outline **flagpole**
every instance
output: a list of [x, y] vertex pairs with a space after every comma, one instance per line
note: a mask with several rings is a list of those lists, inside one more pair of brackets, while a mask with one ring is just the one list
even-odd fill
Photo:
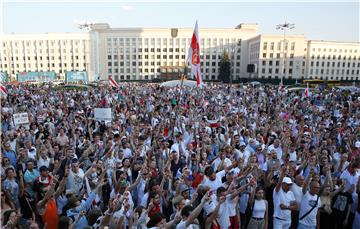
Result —
[[185, 64], [182, 76], [181, 77], [181, 82], [180, 91], [180, 95], [182, 92], [183, 84], [185, 76], [186, 78], [187, 76], [187, 69], [188, 65], [187, 67], [187, 61], [185, 61]]

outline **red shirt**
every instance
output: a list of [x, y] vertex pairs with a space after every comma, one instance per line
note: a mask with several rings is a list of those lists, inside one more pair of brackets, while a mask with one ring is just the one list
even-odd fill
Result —
[[156, 212], [160, 212], [161, 211], [160, 208], [160, 204], [155, 204], [155, 207], [149, 211], [148, 216], [150, 217], [156, 213]]
[[47, 229], [58, 229], [58, 223], [59, 217], [58, 217], [56, 201], [55, 202], [54, 198], [51, 198], [47, 204], [46, 207], [44, 215], [42, 217], [43, 221], [46, 226]]

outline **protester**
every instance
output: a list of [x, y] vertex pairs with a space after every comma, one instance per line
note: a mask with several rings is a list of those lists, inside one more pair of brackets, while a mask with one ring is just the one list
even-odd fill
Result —
[[[323, 89], [308, 96], [276, 86], [267, 86], [207, 84], [204, 88], [163, 88], [156, 84], [123, 83], [122, 87], [117, 89], [100, 86], [91, 87], [86, 90], [24, 85], [9, 86], [7, 99], [1, 99], [2, 194], [1, 201], [2, 228], [55, 228], [211, 228], [216, 229], [255, 228], [259, 229], [312, 228], [358, 228], [360, 211], [358, 196], [360, 188], [360, 101], [358, 92], [340, 91], [333, 89]], [[12, 118], [15, 113], [27, 113], [29, 122], [18, 125]], [[95, 114], [98, 108], [111, 110], [111, 120], [105, 120]]]

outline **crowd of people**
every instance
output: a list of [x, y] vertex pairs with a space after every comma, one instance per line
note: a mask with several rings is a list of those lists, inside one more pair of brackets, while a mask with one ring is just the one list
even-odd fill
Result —
[[[255, 86], [233, 86], [218, 84], [208, 84], [203, 88], [165, 88], [155, 84], [126, 83], [117, 89], [105, 87], [96, 87], [85, 90], [60, 90], [56, 88], [18, 85], [9, 87], [7, 98], [1, 100], [1, 226], [6, 229], [21, 228], [73, 229], [96, 228], [145, 228], [268, 229], [302, 228], [316, 229], [360, 228], [360, 136], [360, 96], [358, 92], [340, 91], [330, 88], [308, 95], [276, 86], [259, 85]], [[112, 121], [102, 121], [94, 116], [94, 108], [112, 108]], [[13, 114], [28, 112], [29, 124], [14, 125]]]

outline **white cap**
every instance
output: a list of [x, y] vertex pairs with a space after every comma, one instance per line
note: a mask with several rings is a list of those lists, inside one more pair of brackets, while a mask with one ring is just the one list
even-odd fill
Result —
[[282, 183], [291, 184], [293, 183], [291, 179], [292, 178], [286, 177], [284, 177], [282, 181]]
[[360, 148], [360, 141], [356, 141], [355, 146], [356, 148]]

